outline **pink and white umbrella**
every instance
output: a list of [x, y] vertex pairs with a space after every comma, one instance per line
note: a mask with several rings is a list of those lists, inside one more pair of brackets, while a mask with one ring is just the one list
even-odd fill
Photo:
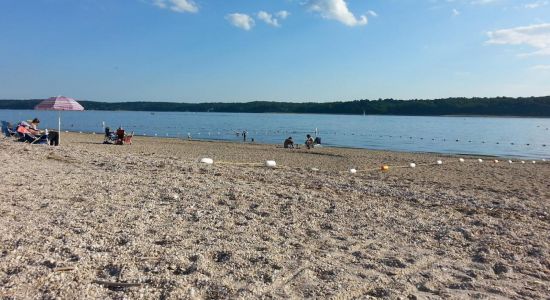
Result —
[[63, 96], [58, 96], [56, 97], [52, 97], [44, 100], [34, 107], [35, 110], [54, 110], [59, 111], [58, 118], [58, 134], [60, 137], [61, 131], [61, 111], [83, 111], [84, 107], [77, 102], [77, 101], [72, 98], [67, 97]]
[[59, 96], [53, 97], [44, 100], [35, 106], [35, 110], [49, 110], [66, 111], [64, 110], [73, 111], [83, 111], [84, 107], [77, 102], [77, 101], [72, 98], [67, 97], [63, 96]]

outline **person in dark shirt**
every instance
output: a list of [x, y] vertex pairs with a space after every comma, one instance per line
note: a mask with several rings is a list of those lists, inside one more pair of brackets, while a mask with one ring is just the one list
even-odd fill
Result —
[[285, 139], [284, 144], [284, 148], [294, 148], [294, 143], [292, 139], [292, 137], [287, 137], [289, 138]]

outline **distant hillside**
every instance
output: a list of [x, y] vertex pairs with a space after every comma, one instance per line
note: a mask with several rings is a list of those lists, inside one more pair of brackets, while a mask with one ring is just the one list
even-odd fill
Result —
[[[306, 113], [329, 114], [350, 114], [399, 115], [419, 115], [426, 116], [449, 115], [472, 115], [550, 117], [550, 96], [543, 97], [513, 98], [506, 97], [488, 98], [451, 98], [431, 100], [404, 100], [382, 99], [373, 101], [367, 100], [358, 100], [346, 102], [306, 103], [274, 102], [222, 103], [184, 103], [162, 102], [120, 102], [116, 103], [85, 101], [79, 101], [87, 110], [132, 111], [163, 111], [196, 112], [229, 112], [252, 113]], [[0, 109], [32, 109], [41, 100], [0, 100]]]

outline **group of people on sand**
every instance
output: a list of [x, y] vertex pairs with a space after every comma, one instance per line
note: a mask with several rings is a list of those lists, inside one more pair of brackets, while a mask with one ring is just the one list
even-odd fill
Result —
[[104, 140], [103, 144], [115, 144], [117, 145], [132, 144], [132, 138], [134, 134], [133, 132], [130, 134], [126, 133], [126, 131], [120, 126], [116, 131], [116, 132], [110, 130], [110, 127], [105, 127], [105, 133]]
[[[59, 143], [59, 136], [58, 132], [50, 132], [46, 129], [41, 131], [38, 127], [41, 121], [37, 118], [33, 118], [35, 119], [18, 122], [14, 129], [13, 135], [18, 138], [18, 141], [25, 142], [33, 144], [48, 144], [57, 146]], [[8, 127], [8, 131], [10, 130]]]
[[[319, 137], [316, 137], [314, 140], [313, 137], [309, 134], [306, 135], [305, 145], [307, 149], [315, 148], [314, 147], [315, 145], [320, 144], [321, 144], [321, 141]], [[291, 136], [284, 140], [283, 147], [285, 148], [297, 148]]]

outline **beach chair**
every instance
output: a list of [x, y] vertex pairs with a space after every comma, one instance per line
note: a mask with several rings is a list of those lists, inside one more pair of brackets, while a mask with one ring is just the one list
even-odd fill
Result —
[[6, 138], [10, 137], [14, 137], [16, 135], [16, 131], [12, 129], [14, 128], [13, 127], [11, 123], [5, 121], [1, 121], [1, 128], [2, 132]]
[[33, 144], [42, 144], [49, 145], [49, 141], [48, 134], [41, 134], [43, 135], [35, 136], [35, 139], [30, 143]]
[[117, 142], [117, 135], [113, 132], [111, 132], [109, 127], [106, 127], [105, 129], [104, 144], [112, 144]]
[[18, 137], [18, 141], [33, 144], [48, 144], [48, 134], [36, 135], [32, 134], [27, 127], [21, 124], [17, 127], [16, 133], [16, 137]]
[[13, 127], [9, 127], [8, 126], [7, 131], [10, 137], [16, 137], [17, 135], [17, 131], [12, 128]]
[[18, 140], [21, 142], [23, 142], [33, 144], [47, 144], [48, 142], [47, 135], [44, 135], [36, 136], [30, 133], [23, 133]]

